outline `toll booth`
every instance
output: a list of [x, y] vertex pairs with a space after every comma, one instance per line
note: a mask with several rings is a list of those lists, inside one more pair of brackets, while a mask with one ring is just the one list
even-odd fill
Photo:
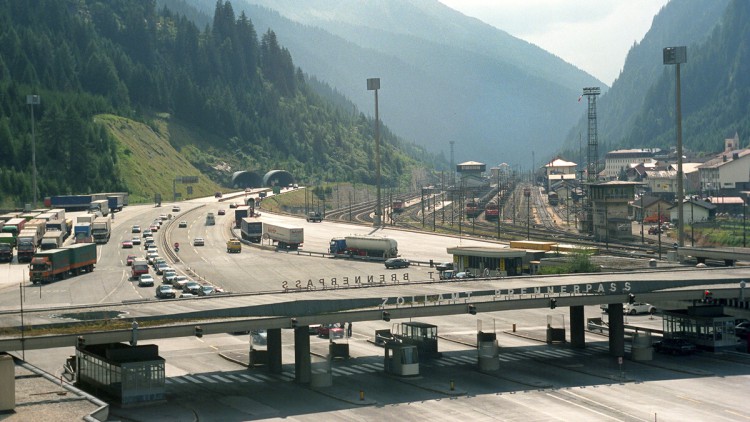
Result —
[[402, 322], [398, 331], [394, 336], [397, 340], [404, 344], [416, 346], [420, 357], [425, 359], [438, 358], [442, 355], [438, 351], [438, 333], [436, 325], [419, 322]]
[[386, 341], [384, 344], [385, 353], [384, 358], [384, 373], [402, 376], [414, 376], [419, 375], [419, 356], [418, 347], [413, 344], [407, 344], [397, 341]]
[[477, 335], [478, 366], [480, 371], [491, 371], [498, 370], [500, 366], [499, 355], [499, 350], [496, 333], [491, 333], [479, 331]]
[[736, 347], [737, 341], [734, 331], [735, 325], [735, 317], [723, 313], [723, 306], [715, 305], [705, 305], [701, 306], [689, 306], [687, 310], [664, 310], [663, 315], [663, 329], [664, 337], [685, 339], [694, 344], [699, 348], [710, 351], [715, 351], [723, 349], [732, 349]]
[[110, 343], [94, 345], [80, 345], [76, 347], [76, 385], [80, 388], [95, 394], [104, 394], [119, 401], [123, 406], [152, 402], [162, 401], [166, 399], [165, 384], [165, 360], [158, 355], [158, 346], [154, 345], [131, 346], [123, 343]]
[[481, 277], [516, 276], [523, 275], [523, 264], [527, 257], [527, 250], [509, 248], [476, 246], [460, 246], [456, 247], [447, 248], [447, 253], [453, 255], [453, 260], [456, 264], [456, 271], [468, 271]]

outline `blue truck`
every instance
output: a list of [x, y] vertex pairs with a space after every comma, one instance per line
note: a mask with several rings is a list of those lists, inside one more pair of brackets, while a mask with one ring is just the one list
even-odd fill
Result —
[[109, 210], [112, 212], [117, 212], [122, 211], [124, 204], [124, 196], [121, 194], [117, 194], [115, 195], [111, 195], [107, 196]]

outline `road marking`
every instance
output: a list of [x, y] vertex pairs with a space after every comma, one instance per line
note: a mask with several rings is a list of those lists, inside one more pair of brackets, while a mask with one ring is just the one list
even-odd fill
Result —
[[750, 417], [747, 416], [736, 412], [728, 409], [723, 409], [726, 411], [724, 412], [730, 413], [733, 415], [741, 417], [745, 419], [746, 419], [750, 420]]
[[207, 376], [203, 375], [196, 375], [196, 377], [206, 381], [210, 383], [218, 383], [218, 381], [214, 380], [211, 378]]
[[167, 381], [174, 381], [178, 383], [184, 384], [188, 383], [188, 381], [179, 377], [175, 377], [173, 378], [167, 378]]
[[229, 383], [233, 382], [232, 381], [219, 375], [215, 374], [211, 376], [212, 377], [219, 380], [223, 382]]
[[370, 368], [363, 365], [351, 365], [351, 367], [356, 368], [369, 373], [375, 372], [378, 370]]
[[234, 381], [244, 382], [248, 382], [248, 380], [240, 378], [240, 377], [234, 375], [228, 374], [226, 376], [231, 379], [236, 380]]
[[263, 380], [256, 378], [250, 375], [244, 374], [238, 374], [239, 377], [245, 378], [252, 381], [259, 383], [263, 382]]
[[202, 382], [202, 381], [187, 375], [184, 375], [183, 378], [188, 380], [192, 382], [197, 384], [201, 384]]
[[274, 379], [266, 375], [262, 374], [255, 374], [254, 376], [266, 381], [274, 381]]
[[352, 375], [352, 374], [342, 370], [341, 368], [331, 368], [331, 372], [332, 371], [334, 376], [338, 376], [343, 375], [345, 376]]
[[587, 407], [574, 402], [571, 400], [567, 400], [561, 397], [558, 397], [552, 394], [548, 393], [547, 392], [547, 396], [564, 402], [569, 404], [597, 414], [607, 418], [615, 420], [619, 420], [619, 419], [606, 414]]

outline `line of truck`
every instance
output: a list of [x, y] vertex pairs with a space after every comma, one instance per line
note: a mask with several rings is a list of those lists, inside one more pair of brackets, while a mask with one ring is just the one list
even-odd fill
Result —
[[61, 208], [70, 211], [97, 211], [106, 216], [111, 212], [116, 212], [121, 211], [123, 207], [128, 205], [129, 194], [126, 192], [115, 192], [111, 193], [102, 193], [79, 195], [58, 195], [44, 198], [44, 203], [46, 207], [55, 208]]

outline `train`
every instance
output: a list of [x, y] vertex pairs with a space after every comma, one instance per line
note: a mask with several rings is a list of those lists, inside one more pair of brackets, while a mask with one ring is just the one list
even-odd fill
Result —
[[498, 220], [499, 216], [499, 209], [498, 204], [494, 201], [490, 201], [485, 207], [485, 219], [489, 221], [493, 221]]
[[550, 191], [548, 195], [548, 201], [550, 206], [557, 206], [559, 203], [559, 197], [557, 193], [553, 191]]
[[479, 203], [476, 199], [471, 199], [466, 202], [465, 209], [466, 218], [475, 218], [479, 216], [483, 211]]
[[405, 201], [402, 199], [397, 199], [392, 201], [392, 212], [395, 213], [400, 213], [404, 211], [405, 207]]

